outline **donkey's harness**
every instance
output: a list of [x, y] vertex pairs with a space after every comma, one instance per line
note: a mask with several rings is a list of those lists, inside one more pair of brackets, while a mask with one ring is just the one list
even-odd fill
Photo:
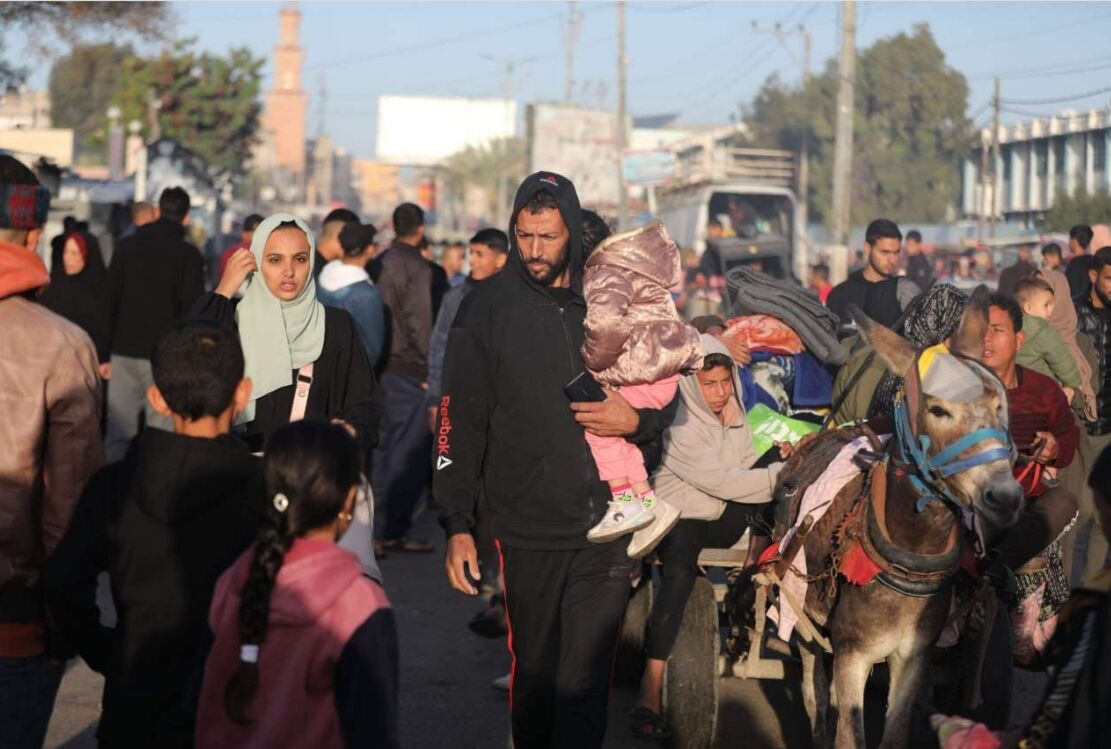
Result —
[[[964, 436], [932, 456], [930, 436], [918, 434], [909, 414], [917, 412], [921, 389], [917, 360], [905, 378], [905, 391], [895, 404], [893, 438], [885, 451], [868, 427], [856, 427], [869, 436], [873, 450], [860, 450], [854, 459], [865, 475], [858, 496], [836, 527], [833, 549], [822, 572], [805, 578], [809, 583], [823, 582], [829, 599], [836, 597], [839, 576], [859, 586], [875, 581], [900, 594], [915, 597], [932, 597], [948, 587], [961, 563], [965, 544], [961, 544], [963, 521], [972, 510], [953, 495], [944, 480], [981, 465], [1014, 458], [1015, 450], [1009, 435], [1003, 429], [984, 427]], [[887, 500], [889, 469], [894, 476], [907, 479], [918, 497], [915, 508], [922, 513], [931, 501], [941, 503], [957, 516], [944, 551], [937, 554], [924, 554], [900, 548], [891, 539], [887, 529]], [[814, 635], [817, 631], [801, 603], [789, 595], [782, 595], [797, 613], [804, 634]], [[1001, 444], [962, 458], [968, 450], [988, 440]], [[761, 572], [764, 582], [779, 583], [773, 566], [768, 565]], [[826, 650], [830, 649], [827, 641], [819, 635], [813, 638]], [[780, 569], [791, 568], [792, 559], [780, 559]], [[974, 533], [968, 532], [974, 549], [978, 546]], [[861, 569], [870, 570], [871, 574], [861, 574]]]

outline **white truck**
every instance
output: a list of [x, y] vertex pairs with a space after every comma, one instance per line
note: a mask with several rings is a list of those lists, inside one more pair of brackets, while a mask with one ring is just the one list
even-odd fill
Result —
[[[656, 188], [655, 215], [665, 223], [671, 236], [681, 248], [694, 250], [704, 257], [703, 265], [718, 266], [721, 274], [738, 265], [749, 265], [780, 278], [802, 278], [804, 269], [795, 267], [795, 263], [804, 261], [797, 252], [796, 179], [796, 156], [790, 151], [748, 148], [734, 145], [735, 137], [720, 138], [711, 133], [679, 145], [675, 150], [677, 175], [675, 180]], [[708, 237], [708, 228], [712, 219], [721, 227], [721, 237]]]

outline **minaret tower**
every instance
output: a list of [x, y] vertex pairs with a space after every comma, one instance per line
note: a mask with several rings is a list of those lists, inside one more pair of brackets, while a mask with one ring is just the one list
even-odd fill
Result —
[[305, 173], [305, 151], [308, 97], [302, 89], [301, 75], [304, 56], [304, 52], [299, 43], [299, 27], [302, 13], [291, 3], [284, 5], [280, 12], [280, 39], [272, 54], [274, 73], [272, 88], [266, 93], [262, 127], [273, 133], [276, 166], [285, 167], [303, 180]]

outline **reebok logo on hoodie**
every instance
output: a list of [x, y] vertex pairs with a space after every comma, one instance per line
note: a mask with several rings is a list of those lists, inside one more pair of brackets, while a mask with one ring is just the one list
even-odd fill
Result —
[[436, 470], [439, 471], [451, 465], [453, 461], [448, 457], [450, 450], [450, 433], [452, 429], [449, 408], [451, 399], [450, 395], [446, 395], [441, 398], [439, 415], [440, 422], [436, 438], [436, 449], [437, 453]]

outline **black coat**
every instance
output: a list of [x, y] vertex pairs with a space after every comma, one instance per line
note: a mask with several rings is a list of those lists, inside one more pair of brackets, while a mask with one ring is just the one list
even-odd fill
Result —
[[198, 249], [184, 240], [184, 225], [164, 219], [142, 226], [132, 235], [120, 241], [108, 270], [108, 298], [111, 333], [110, 353], [149, 360], [154, 345], [163, 332], [186, 313], [204, 290], [204, 274], [203, 261]]
[[[434, 492], [447, 535], [471, 531], [478, 497], [482, 491], [495, 536], [512, 548], [570, 549], [587, 547], [586, 533], [604, 514], [611, 493], [599, 476], [582, 429], [575, 420], [562, 387], [584, 369], [580, 354], [586, 308], [581, 292], [582, 224], [578, 199], [572, 183], [557, 175], [538, 173], [526, 179], [517, 195], [513, 215], [540, 189], [554, 193], [570, 235], [571, 289], [553, 290], [537, 285], [523, 264], [512, 233], [507, 269], [477, 287], [464, 299], [452, 327], [446, 348], [434, 460]], [[666, 415], [641, 412], [641, 428], [632, 441], [650, 444], [666, 425]]]
[[[92, 668], [106, 676], [99, 736], [101, 747], [192, 747], [197, 696], [209, 641], [207, 616], [217, 578], [256, 539], [266, 500], [261, 464], [241, 441], [229, 435], [208, 439], [189, 437], [151, 428], [139, 434], [125, 460], [104, 467], [92, 477], [77, 504], [70, 527], [44, 568], [44, 589], [51, 621]], [[97, 576], [102, 571], [108, 572], [117, 618], [115, 627], [102, 627], [96, 602]]]
[[[355, 427], [362, 448], [368, 450], [377, 444], [379, 424], [383, 410], [380, 391], [372, 367], [358, 338], [353, 321], [347, 311], [325, 306], [325, 336], [321, 354], [315, 363], [313, 377], [304, 418], [323, 420], [341, 419]], [[257, 400], [254, 420], [236, 429], [254, 449], [261, 450], [272, 431], [289, 422], [295, 389], [293, 384], [267, 394]], [[195, 315], [209, 318], [237, 332], [235, 309], [238, 300], [230, 300], [216, 293], [207, 293], [197, 301], [192, 311]]]
[[1087, 254], [1074, 256], [1069, 262], [1064, 273], [1069, 283], [1070, 294], [1074, 297], [1086, 293], [1090, 286], [1090, 277], [1089, 273], [1093, 264], [1093, 255]]
[[110, 355], [109, 345], [110, 334], [106, 296], [105, 268], [98, 243], [93, 243], [91, 235], [86, 235], [86, 244], [88, 251], [85, 268], [79, 273], [71, 276], [65, 273], [62, 256], [64, 241], [52, 257], [51, 282], [40, 298], [40, 302], [49, 309], [81, 327], [89, 336], [95, 345], [99, 362], [108, 362]]

